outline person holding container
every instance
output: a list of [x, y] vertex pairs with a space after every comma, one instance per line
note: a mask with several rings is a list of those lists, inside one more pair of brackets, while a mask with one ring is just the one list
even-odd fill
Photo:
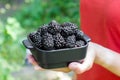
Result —
[[[120, 5], [120, 0], [80, 0], [80, 10], [81, 26], [81, 30], [83, 30], [92, 40], [93, 41], [89, 42], [87, 53], [87, 54], [84, 60], [80, 61], [79, 63], [77, 62], [71, 62], [68, 66], [68, 68], [75, 72], [77, 75], [77, 80], [115, 80], [119, 80], [120, 78], [120, 41], [119, 43], [120, 37], [120, 9], [119, 11]], [[28, 55], [28, 60], [34, 65], [35, 69], [40, 70], [42, 70], [42, 68], [40, 67], [32, 56], [33, 55]], [[64, 72], [63, 70], [59, 70], [59, 71], [63, 71]]]

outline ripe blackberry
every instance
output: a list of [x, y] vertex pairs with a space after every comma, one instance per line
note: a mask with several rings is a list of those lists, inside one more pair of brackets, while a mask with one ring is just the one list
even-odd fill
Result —
[[48, 32], [48, 26], [49, 25], [45, 24], [43, 26], [42, 25], [38, 31], [42, 32], [41, 33], [41, 35], [43, 35]]
[[45, 33], [42, 37], [42, 39], [43, 49], [48, 50], [52, 50], [54, 47], [54, 41], [52, 35], [48, 33]]
[[85, 45], [85, 41], [81, 40], [77, 41], [76, 40], [75, 46], [77, 47], [81, 47]]
[[30, 32], [29, 36], [32, 42], [34, 42], [34, 43], [38, 41], [38, 39], [41, 39], [41, 37], [39, 33], [35, 32], [31, 33]]
[[37, 48], [41, 49], [42, 45], [41, 41], [39, 39], [38, 41], [34, 43], [36, 47], [39, 47]]
[[60, 32], [61, 31], [60, 24], [58, 24], [54, 19], [53, 21], [49, 23], [48, 30], [48, 32], [54, 35]]
[[83, 31], [76, 29], [75, 32], [76, 39], [79, 40], [83, 39], [84, 34]]
[[63, 35], [61, 36], [67, 37], [72, 35], [76, 32], [75, 31], [78, 27], [74, 24], [70, 22], [66, 22], [63, 24], [61, 24], [62, 28], [61, 34]]
[[40, 34], [41, 33], [35, 32], [37, 33], [30, 33], [29, 36], [31, 40], [35, 45], [36, 47], [41, 48], [42, 46], [41, 42], [42, 38]]
[[67, 26], [71, 27], [72, 31], [73, 30], [78, 28], [78, 26], [70, 22], [65, 22], [65, 23], [61, 25], [63, 26]]
[[71, 35], [73, 36], [68, 36], [66, 39], [66, 46], [67, 48], [71, 48], [75, 47], [75, 44], [76, 40], [75, 35]]
[[74, 31], [70, 28], [72, 27], [66, 26], [62, 26], [61, 30], [61, 34], [63, 37], [67, 37], [73, 35]]
[[53, 36], [54, 40], [54, 44], [56, 45], [54, 45], [56, 49], [64, 48], [65, 44], [65, 40], [64, 39], [61, 35], [60, 33], [57, 34]]

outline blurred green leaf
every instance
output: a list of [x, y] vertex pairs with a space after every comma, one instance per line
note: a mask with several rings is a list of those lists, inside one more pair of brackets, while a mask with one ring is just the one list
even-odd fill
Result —
[[7, 21], [7, 25], [5, 26], [7, 33], [11, 36], [13, 40], [16, 40], [19, 35], [23, 32], [23, 30], [20, 25], [15, 18], [8, 18]]
[[[20, 23], [21, 23], [22, 27], [27, 28], [29, 27], [31, 29], [34, 27], [38, 28], [38, 26], [39, 26], [52, 20], [52, 19], [56, 19], [59, 22], [69, 22], [67, 21], [73, 22], [79, 25], [80, 18], [79, 17], [79, 0], [54, 0], [55, 1], [51, 0], [35, 0], [32, 2], [30, 3], [32, 4], [26, 5], [19, 11], [21, 12], [17, 14], [17, 18]], [[66, 17], [66, 21], [65, 19]], [[76, 16], [78, 17], [75, 17]]]

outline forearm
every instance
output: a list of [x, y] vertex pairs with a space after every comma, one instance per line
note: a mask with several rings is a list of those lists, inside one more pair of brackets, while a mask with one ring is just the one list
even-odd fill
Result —
[[96, 53], [95, 63], [96, 63], [102, 66], [115, 74], [119, 76], [120, 76], [120, 54], [118, 54], [118, 53], [106, 48], [96, 44], [93, 44], [97, 47], [95, 47]]

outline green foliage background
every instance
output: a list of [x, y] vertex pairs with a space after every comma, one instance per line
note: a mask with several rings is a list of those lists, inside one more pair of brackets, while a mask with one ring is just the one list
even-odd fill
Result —
[[[8, 12], [3, 14], [4, 15], [0, 14], [0, 51], [0, 80], [12, 80], [14, 79], [10, 76], [10, 72], [14, 71], [19, 68], [17, 66], [22, 67], [24, 63], [25, 53], [25, 49], [23, 45], [22, 44], [22, 40], [26, 38], [27, 34], [37, 29], [40, 25], [50, 22], [51, 20], [55, 20], [61, 23], [70, 21], [71, 22], [75, 23], [79, 26], [80, 25], [79, 10], [79, 0], [25, 0], [20, 6], [20, 7], [13, 11], [13, 12], [10, 16], [6, 15], [13, 9], [8, 10]], [[15, 5], [17, 8], [17, 3], [10, 3], [13, 1], [13, 2], [17, 0], [12, 0], [11, 1], [7, 0], [2, 0], [4, 1], [0, 1], [0, 4], [6, 4], [6, 3], [12, 6]], [[18, 0], [19, 1], [24, 1], [22, 0]], [[5, 10], [7, 10], [6, 8]]]
[[33, 26], [35, 30], [37, 28], [41, 25], [45, 23], [47, 23], [51, 21], [52, 20], [56, 20], [61, 23], [67, 21], [73, 22], [79, 25], [79, 0], [35, 0], [33, 1], [32, 1], [24, 6], [23, 7], [21, 10], [22, 11], [17, 13], [19, 14], [16, 15], [17, 20], [19, 21], [23, 28], [26, 28], [33, 29]]

